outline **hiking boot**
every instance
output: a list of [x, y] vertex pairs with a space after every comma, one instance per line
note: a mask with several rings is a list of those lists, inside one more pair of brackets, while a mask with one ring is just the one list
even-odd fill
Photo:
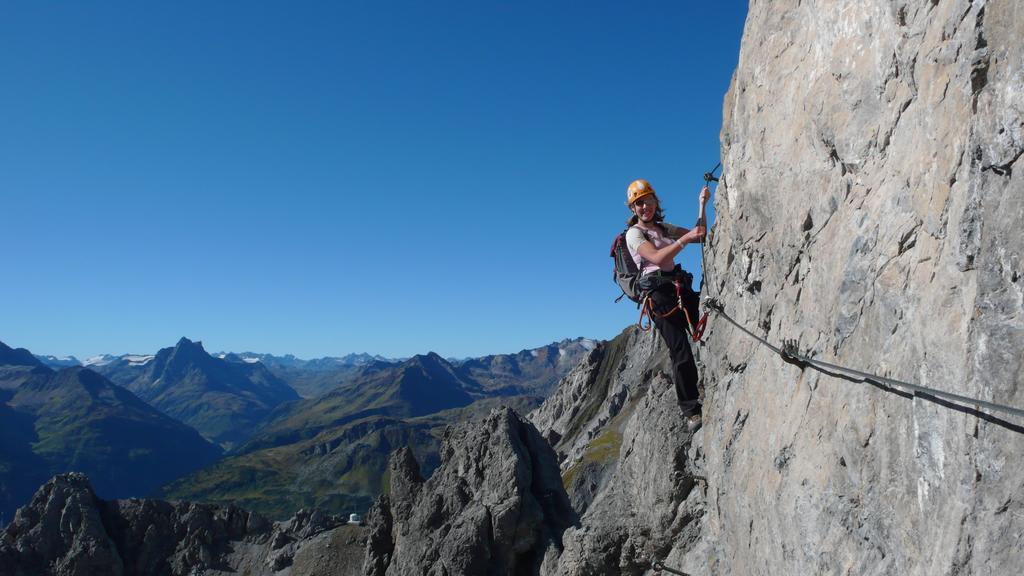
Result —
[[688, 431], [692, 433], [699, 429], [702, 424], [702, 404], [698, 401], [685, 402], [685, 405], [681, 407], [683, 411], [682, 415], [686, 424]]
[[689, 416], [685, 417], [686, 424], [688, 432], [692, 433], [697, 431], [702, 425], [702, 416], [700, 413], [696, 413]]

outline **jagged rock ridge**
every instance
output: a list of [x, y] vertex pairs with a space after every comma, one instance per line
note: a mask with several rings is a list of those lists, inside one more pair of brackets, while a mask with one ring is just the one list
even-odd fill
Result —
[[581, 514], [580, 522], [563, 534], [564, 550], [542, 573], [569, 576], [596, 574], [643, 574], [659, 560], [692, 573], [703, 573], [707, 565], [707, 542], [702, 538], [705, 510], [704, 487], [697, 483], [703, 472], [702, 435], [688, 432], [669, 375], [669, 357], [660, 337], [630, 327], [612, 341], [600, 344], [573, 372], [563, 379], [557, 391], [529, 416], [558, 452], [563, 480], [575, 510]]
[[14, 520], [0, 533], [0, 576], [134, 575], [247, 574], [253, 576], [295, 574], [322, 575], [357, 572], [362, 561], [366, 529], [347, 525], [341, 519], [313, 511], [301, 511], [288, 521], [272, 524], [257, 514], [231, 507], [132, 499], [104, 501], [97, 498], [84, 474], [72, 473], [57, 476], [38, 490], [32, 502], [19, 510]]
[[480, 422], [448, 428], [442, 450], [442, 463], [428, 481], [423, 479], [412, 453], [404, 448], [395, 453], [390, 464], [391, 486], [388, 494], [380, 498], [370, 512], [371, 535], [368, 543], [365, 573], [372, 576], [419, 574], [511, 574], [536, 573], [545, 559], [558, 553], [562, 531], [576, 520], [559, 477], [554, 453], [533, 426], [507, 408], [497, 409]]

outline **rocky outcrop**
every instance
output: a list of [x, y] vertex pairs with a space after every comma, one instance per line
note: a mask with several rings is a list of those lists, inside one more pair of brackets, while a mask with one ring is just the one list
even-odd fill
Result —
[[366, 528], [344, 525], [341, 519], [313, 511], [301, 511], [288, 521], [272, 524], [257, 514], [231, 507], [132, 499], [104, 501], [97, 498], [84, 474], [74, 473], [59, 475], [40, 488], [30, 504], [18, 510], [14, 520], [0, 534], [0, 576], [57, 575], [167, 575], [243, 573], [253, 575], [289, 574], [294, 567], [303, 574], [337, 574], [340, 567], [347, 567], [347, 574], [358, 573], [366, 537]]
[[600, 343], [560, 382], [558, 387], [539, 408], [530, 414], [530, 419], [557, 451], [561, 462], [568, 468], [581, 461], [588, 446], [621, 411], [631, 397], [644, 389], [654, 370], [651, 359], [656, 340], [649, 335], [645, 338], [631, 327], [613, 341]]
[[[688, 431], [676, 400], [674, 388], [668, 378], [659, 373], [638, 401], [632, 416], [627, 419], [620, 433], [611, 428], [604, 431], [606, 435], [621, 434], [621, 444], [610, 472], [576, 527], [567, 531], [563, 538], [565, 547], [556, 568], [547, 573], [568, 576], [596, 574], [642, 574], [656, 562], [671, 556], [674, 566], [697, 571], [706, 563], [697, 544], [700, 540], [700, 520], [704, 514], [703, 494], [696, 487], [699, 470], [698, 453], [691, 442], [692, 434]], [[691, 553], [692, 558], [682, 558]]]
[[561, 482], [554, 453], [534, 427], [508, 408], [499, 408], [479, 422], [451, 427], [445, 431], [440, 465], [427, 481], [421, 477], [418, 465], [410, 450], [400, 449], [393, 455], [390, 465], [391, 488], [370, 511], [370, 535], [364, 569], [367, 575], [515, 574], [536, 573], [546, 558], [558, 554], [562, 532], [576, 520]]
[[[794, 339], [800, 352], [823, 360], [959, 394], [1024, 407], [1024, 280], [1022, 274], [1024, 203], [1024, 42], [1024, 9], [1018, 1], [832, 1], [751, 2], [738, 67], [725, 100], [722, 134], [723, 182], [714, 199], [717, 218], [710, 240], [708, 290], [740, 324], [775, 343]], [[858, 384], [789, 364], [718, 317], [713, 317], [708, 347], [704, 436], [709, 489], [708, 528], [714, 574], [1011, 574], [1024, 565], [1020, 536], [1024, 531], [1024, 422], [1019, 418], [877, 386]]]
[[0, 573], [15, 576], [34, 574], [77, 575], [108, 573], [115, 575], [124, 574], [124, 563], [103, 525], [99, 502], [88, 483], [87, 478], [79, 473], [56, 477], [38, 490], [30, 504], [19, 509], [14, 519], [4, 530], [0, 539]]
[[707, 566], [707, 545], [701, 537], [705, 503], [701, 470], [700, 432], [695, 436], [687, 430], [669, 375], [668, 354], [659, 336], [630, 327], [610, 342], [601, 343], [573, 372], [563, 379], [557, 391], [529, 416], [559, 453], [563, 480], [576, 510], [581, 513], [580, 522], [563, 535], [564, 550], [555, 561], [548, 562], [543, 573], [564, 575], [605, 574], [643, 574], [659, 561], [668, 560], [672, 566], [699, 573]]

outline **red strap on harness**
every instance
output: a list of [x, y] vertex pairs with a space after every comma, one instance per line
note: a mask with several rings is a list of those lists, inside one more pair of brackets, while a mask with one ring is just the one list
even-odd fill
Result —
[[683, 310], [687, 321], [687, 325], [691, 338], [695, 342], [699, 342], [705, 330], [707, 322], [708, 316], [707, 312], [701, 317], [695, 326], [690, 316], [689, 312], [683, 304], [682, 297], [682, 284], [677, 280], [675, 284], [678, 302], [677, 308]]
[[703, 335], [707, 325], [708, 315], [706, 311], [698, 322], [696, 327], [692, 328], [691, 333], [691, 337], [694, 341], [699, 342]]

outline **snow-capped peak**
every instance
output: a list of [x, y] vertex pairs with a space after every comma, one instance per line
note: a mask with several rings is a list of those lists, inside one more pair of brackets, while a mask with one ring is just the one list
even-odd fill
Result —
[[107, 354], [100, 354], [100, 355], [89, 357], [82, 361], [82, 366], [103, 366], [109, 364], [117, 359], [117, 357]]
[[153, 355], [126, 355], [121, 358], [128, 362], [132, 366], [142, 366], [153, 360], [156, 357]]

